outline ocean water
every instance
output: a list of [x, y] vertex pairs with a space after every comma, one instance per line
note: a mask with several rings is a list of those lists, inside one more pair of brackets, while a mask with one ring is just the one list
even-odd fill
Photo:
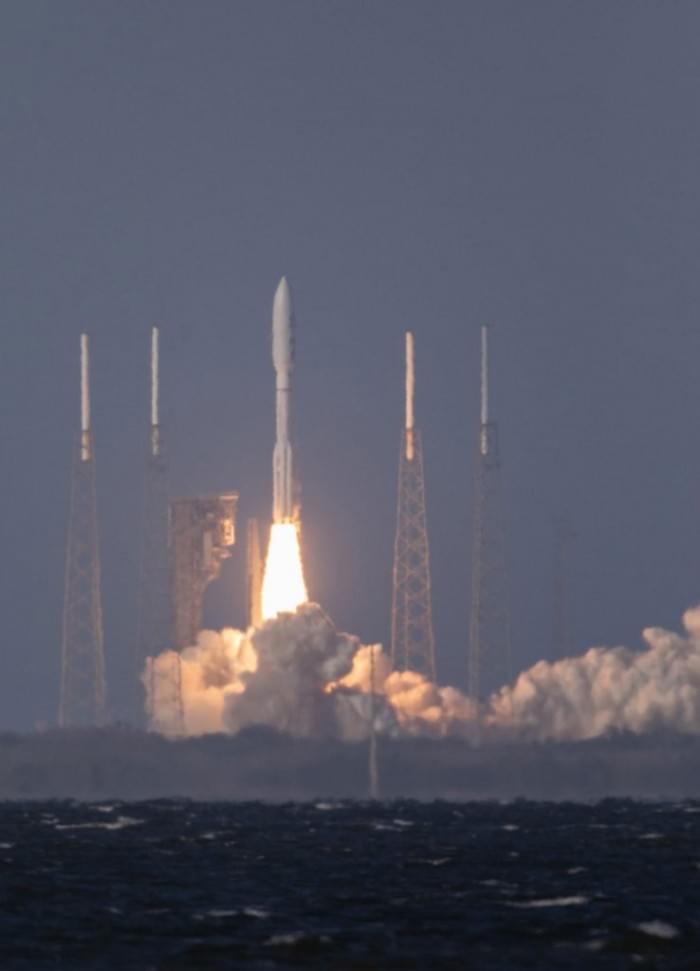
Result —
[[700, 803], [643, 803], [619, 800], [591, 804], [513, 803], [317, 803], [277, 805], [166, 801], [127, 803], [20, 802], [0, 804], [0, 969], [197, 969], [341, 969], [700, 968]]

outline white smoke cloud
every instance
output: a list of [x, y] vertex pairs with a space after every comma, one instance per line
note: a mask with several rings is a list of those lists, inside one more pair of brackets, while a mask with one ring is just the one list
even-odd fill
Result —
[[[248, 637], [240, 631], [228, 628], [218, 632], [203, 630], [198, 635], [197, 644], [182, 651], [180, 657], [181, 692], [186, 734], [192, 735], [224, 731], [223, 720], [227, 699], [230, 695], [240, 695], [245, 689], [244, 675], [255, 671], [258, 661], [257, 655]], [[173, 689], [176, 677], [177, 654], [168, 650], [152, 660], [152, 672], [146, 671], [143, 678], [149, 700], [149, 710], [153, 711], [153, 727], [165, 734], [174, 734], [178, 724], [177, 697]]]
[[[307, 603], [292, 615], [284, 615], [247, 631], [202, 631], [196, 644], [181, 654], [182, 690], [186, 734], [237, 732], [249, 725], [266, 725], [297, 736], [357, 740], [368, 736], [372, 714], [378, 732], [394, 735], [496, 739], [531, 741], [590, 739], [619, 730], [638, 734], [662, 730], [700, 734], [700, 606], [684, 614], [684, 636], [652, 627], [642, 632], [647, 648], [638, 652], [625, 647], [589, 649], [584, 655], [551, 663], [542, 660], [494, 695], [481, 709], [481, 731], [477, 732], [477, 706], [455, 687], [441, 687], [415, 671], [394, 671], [381, 645], [362, 645], [357, 637], [339, 632], [319, 606]], [[174, 724], [171, 693], [158, 689], [158, 677], [154, 678], [154, 726], [167, 734]], [[155, 671], [167, 685], [168, 665], [174, 663], [171, 651], [154, 659]]]
[[[462, 729], [473, 710], [469, 701], [454, 688], [440, 688], [415, 671], [395, 672], [381, 645], [363, 646], [357, 637], [339, 632], [318, 605], [306, 604], [292, 615], [283, 615], [245, 632], [233, 630], [201, 631], [196, 644], [181, 653], [181, 681], [186, 735], [213, 732], [235, 733], [249, 725], [266, 725], [298, 736], [361, 739], [368, 735], [373, 714], [377, 731], [387, 734], [446, 735]], [[154, 713], [153, 726], [166, 734], [172, 733], [177, 722], [173, 692], [167, 688], [175, 657], [168, 651], [154, 660], [155, 679], [144, 678]], [[372, 655], [374, 660], [374, 700], [370, 696]]]
[[687, 610], [682, 619], [686, 634], [682, 635], [657, 628], [647, 628], [642, 632], [647, 649], [637, 652], [625, 647], [591, 649], [581, 656], [550, 663], [542, 660], [520, 675], [512, 686], [505, 687], [491, 699], [486, 718], [491, 727], [510, 730], [519, 739], [546, 740], [569, 740], [588, 739], [619, 730], [639, 734], [656, 731], [674, 731], [692, 734], [700, 733], [700, 606]]
[[461, 734], [473, 725], [476, 712], [473, 703], [457, 689], [450, 687], [439, 687], [422, 674], [414, 671], [393, 671], [390, 659], [386, 656], [381, 645], [361, 646], [354, 656], [352, 670], [339, 684], [364, 692], [369, 692], [371, 680], [371, 658], [374, 654], [374, 678], [375, 692], [383, 695], [394, 713], [398, 725], [405, 734], [442, 736], [453, 734]]

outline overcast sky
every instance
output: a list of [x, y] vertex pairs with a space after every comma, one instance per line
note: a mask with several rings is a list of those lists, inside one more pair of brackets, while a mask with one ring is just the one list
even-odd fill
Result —
[[[637, 643], [644, 625], [677, 625], [683, 608], [700, 599], [700, 193], [700, 3], [608, 0], [457, 0], [270, 0], [187, 2], [180, 0], [2, 0], [0, 7], [0, 453], [2, 475], [0, 610], [3, 621], [0, 727], [27, 727], [56, 718], [70, 462], [78, 423], [78, 334], [90, 332], [108, 681], [112, 712], [123, 712], [133, 643], [147, 421], [149, 328], [161, 326], [164, 423], [174, 494], [239, 489], [241, 517], [269, 517], [274, 414], [269, 311], [280, 275], [292, 281], [298, 323], [295, 416], [309, 590], [342, 628], [372, 641], [388, 639], [397, 460], [402, 410], [402, 332], [416, 330], [419, 423], [424, 435], [439, 674], [444, 681], [465, 685], [473, 480], [478, 414], [478, 330], [483, 322], [493, 325], [493, 410], [500, 423], [509, 534], [515, 662], [522, 668], [551, 650], [553, 517], [566, 510], [576, 528], [570, 592], [575, 645]], [[208, 624], [243, 623], [243, 544], [206, 601]]]

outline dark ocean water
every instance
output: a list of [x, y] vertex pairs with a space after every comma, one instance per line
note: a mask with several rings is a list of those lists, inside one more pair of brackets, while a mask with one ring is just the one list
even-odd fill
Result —
[[700, 803], [665, 804], [607, 801], [593, 805], [540, 803], [331, 803], [271, 805], [163, 801], [134, 803], [4, 803], [0, 809], [0, 969], [213, 969], [654, 968], [700, 968]]

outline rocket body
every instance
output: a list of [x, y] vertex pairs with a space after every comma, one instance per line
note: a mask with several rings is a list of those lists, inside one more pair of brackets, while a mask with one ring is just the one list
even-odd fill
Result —
[[291, 377], [294, 360], [294, 322], [290, 288], [284, 276], [277, 287], [273, 303], [272, 326], [272, 354], [276, 377], [276, 439], [273, 455], [273, 523], [292, 522], [295, 516], [293, 493], [293, 458], [290, 429]]

